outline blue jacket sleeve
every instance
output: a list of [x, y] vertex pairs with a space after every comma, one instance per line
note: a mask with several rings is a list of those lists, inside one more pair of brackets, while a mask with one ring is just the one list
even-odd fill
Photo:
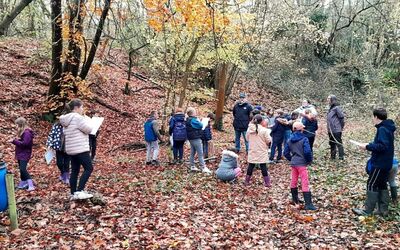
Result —
[[313, 159], [313, 157], [311, 149], [308, 138], [305, 138], [304, 141], [303, 145], [304, 155], [305, 159], [307, 163], [311, 163]]
[[291, 153], [290, 148], [288, 143], [285, 143], [284, 154], [285, 158], [290, 161], [291, 161]]
[[378, 129], [377, 139], [376, 142], [369, 143], [366, 147], [366, 148], [368, 151], [377, 152], [382, 152], [388, 149], [390, 143], [390, 139], [388, 131], [384, 128], [382, 127]]
[[173, 133], [174, 124], [175, 122], [173, 118], [171, 118], [169, 122], [169, 135], [171, 136]]
[[203, 124], [197, 119], [192, 119], [191, 122], [191, 124], [194, 129], [201, 129], [203, 128]]

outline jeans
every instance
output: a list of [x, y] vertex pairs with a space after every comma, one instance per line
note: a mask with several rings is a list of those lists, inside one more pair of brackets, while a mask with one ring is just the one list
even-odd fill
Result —
[[246, 138], [246, 131], [239, 131], [235, 130], [235, 147], [237, 151], [240, 151], [241, 147], [240, 142], [241, 136], [243, 136], [246, 148], [246, 152], [248, 152], [248, 142]]
[[291, 181], [290, 188], [297, 188], [298, 182], [298, 178], [300, 175], [301, 180], [302, 192], [308, 192], [310, 191], [309, 184], [308, 171], [306, 166], [293, 166], [295, 167], [291, 167]]
[[275, 154], [276, 149], [278, 149], [278, 151], [277, 160], [281, 160], [282, 156], [282, 142], [283, 144], [282, 140], [276, 141], [278, 140], [272, 140], [271, 152], [269, 160], [272, 161], [274, 160]]
[[[83, 191], [88, 180], [93, 170], [92, 162], [91, 157], [89, 152], [86, 152], [75, 155], [71, 155], [71, 167], [70, 186], [71, 194], [73, 194], [77, 191]], [[82, 165], [84, 170], [79, 181], [78, 189], [77, 186], [77, 182], [80, 170], [80, 169], [81, 164]]]
[[183, 150], [185, 142], [186, 141], [175, 141], [174, 139], [173, 144], [173, 150], [174, 160], [177, 160], [179, 157], [179, 160], [182, 160], [183, 158]]
[[398, 171], [398, 164], [393, 164], [392, 168], [389, 173], [388, 182], [389, 180], [390, 187], [397, 187], [396, 178]]
[[336, 157], [336, 148], [338, 148], [339, 152], [339, 159], [341, 159], [341, 161], [344, 157], [344, 151], [342, 139], [342, 133], [340, 132], [336, 133], [332, 133], [328, 131], [329, 133], [329, 142], [331, 154], [331, 159], [335, 159]]
[[97, 136], [95, 135], [90, 134], [89, 137], [89, 142], [91, 154], [91, 159], [94, 159], [96, 154], [97, 142]]
[[202, 140], [203, 148], [203, 150], [204, 158], [208, 158], [209, 156], [209, 142], [205, 140]]
[[190, 164], [191, 166], [195, 166], [194, 158], [197, 151], [199, 162], [201, 167], [205, 167], [203, 152], [202, 140], [200, 139], [195, 139], [193, 140], [189, 140], [191, 149], [190, 158]]
[[147, 142], [146, 140], [146, 150], [147, 148], [146, 155], [146, 162], [151, 162], [153, 160], [157, 160], [159, 152], [159, 148], [158, 139], [157, 141]]
[[22, 160], [18, 160], [18, 162], [20, 173], [20, 177], [22, 181], [25, 181], [31, 179], [31, 177], [27, 170], [28, 161]]
[[381, 190], [387, 190], [387, 185], [389, 174], [389, 172], [387, 171], [381, 170], [383, 169], [374, 168], [372, 172], [369, 175], [367, 183], [367, 191], [377, 192]]
[[65, 153], [65, 152], [56, 150], [56, 162], [57, 166], [59, 169], [61, 174], [68, 173], [69, 173], [70, 166], [70, 162], [71, 160], [70, 156]]
[[[264, 176], [268, 176], [268, 171], [266, 163], [261, 163], [263, 164], [259, 164], [259, 165], [261, 169], [263, 177]], [[253, 163], [249, 163], [247, 171], [247, 175], [250, 176], [252, 176], [253, 171], [256, 165], [256, 164]]]

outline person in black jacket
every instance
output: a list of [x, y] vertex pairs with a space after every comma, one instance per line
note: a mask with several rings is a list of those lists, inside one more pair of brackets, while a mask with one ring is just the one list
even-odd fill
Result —
[[304, 131], [305, 136], [308, 138], [311, 149], [312, 151], [315, 140], [316, 134], [316, 132], [318, 129], [318, 122], [316, 116], [312, 113], [310, 109], [306, 109], [303, 116], [302, 122], [304, 125], [305, 126]]
[[327, 99], [329, 106], [329, 110], [327, 116], [327, 128], [329, 136], [329, 142], [331, 154], [331, 160], [334, 160], [336, 157], [336, 148], [338, 148], [339, 154], [339, 160], [344, 160], [344, 151], [342, 139], [342, 134], [344, 127], [345, 123], [344, 118], [344, 114], [341, 108], [336, 96], [330, 95]]
[[239, 152], [241, 148], [240, 141], [241, 136], [243, 136], [245, 142], [246, 150], [247, 153], [248, 149], [248, 143], [246, 139], [246, 131], [247, 131], [250, 120], [251, 113], [253, 109], [251, 105], [247, 103], [245, 99], [246, 95], [242, 92], [239, 97], [239, 100], [235, 105], [233, 109], [233, 113], [234, 119], [233, 124], [235, 132], [235, 147], [237, 152]]
[[366, 171], [369, 176], [367, 183], [367, 199], [365, 203], [365, 209], [353, 209], [353, 212], [359, 215], [371, 215], [375, 208], [377, 202], [378, 204], [378, 212], [385, 217], [388, 213], [389, 193], [387, 188], [387, 184], [390, 170], [391, 170], [394, 156], [394, 133], [396, 129], [394, 122], [387, 118], [387, 111], [381, 107], [373, 111], [373, 119], [377, 132], [375, 136], [374, 141], [368, 144], [364, 144], [360, 145], [360, 148], [366, 150], [371, 151], [371, 158], [367, 161]]

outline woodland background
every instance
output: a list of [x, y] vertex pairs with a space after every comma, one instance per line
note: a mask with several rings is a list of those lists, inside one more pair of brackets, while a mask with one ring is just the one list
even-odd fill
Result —
[[[13, 166], [13, 148], [5, 142], [13, 136], [13, 120], [18, 116], [26, 116], [37, 133], [34, 159], [30, 162], [33, 175], [39, 187], [35, 194], [17, 193], [21, 224], [20, 229], [11, 233], [6, 228], [9, 223], [6, 215], [0, 215], [1, 229], [0, 244], [14, 249], [22, 244], [29, 249], [60, 246], [65, 249], [92, 248], [291, 248], [395, 248], [400, 242], [399, 207], [391, 207], [392, 216], [385, 220], [378, 218], [354, 218], [349, 209], [363, 204], [365, 179], [364, 166], [367, 156], [346, 144], [347, 160], [344, 168], [326, 160], [328, 146], [324, 125], [325, 99], [330, 94], [337, 94], [348, 119], [344, 138], [365, 141], [373, 139], [374, 130], [371, 120], [371, 109], [376, 106], [385, 106], [393, 119], [399, 119], [400, 55], [400, 2], [396, 0], [273, 0], [260, 1], [240, 0], [67, 0], [0, 0], [0, 149], [9, 163]], [[225, 130], [214, 134], [216, 153], [232, 144], [231, 109], [239, 92], [247, 92], [252, 103], [274, 108], [297, 108], [302, 98], [308, 98], [320, 111], [320, 129], [317, 139], [316, 161], [310, 172], [319, 212], [310, 214], [288, 205], [287, 191], [290, 171], [284, 163], [269, 168], [275, 185], [272, 191], [261, 189], [261, 183], [256, 182], [253, 189], [245, 189], [241, 184], [231, 186], [216, 182], [212, 177], [188, 175], [182, 167], [165, 165], [157, 170], [143, 165], [143, 151], [139, 151], [142, 138], [142, 124], [150, 110], [162, 110], [164, 129], [170, 112], [176, 107], [197, 106], [202, 116], [212, 111], [217, 113], [217, 128]], [[55, 166], [45, 166], [43, 158], [45, 140], [52, 122], [67, 101], [75, 97], [83, 98], [88, 109], [96, 109], [106, 120], [99, 138], [99, 161], [89, 187], [105, 197], [106, 205], [68, 202], [66, 188], [56, 181]], [[166, 147], [161, 156], [167, 162]], [[245, 155], [240, 157], [245, 168]], [[217, 163], [211, 163], [211, 168], [215, 170]]]

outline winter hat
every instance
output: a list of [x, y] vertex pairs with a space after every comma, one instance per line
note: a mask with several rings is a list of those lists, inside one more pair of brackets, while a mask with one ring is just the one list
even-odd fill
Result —
[[299, 122], [297, 121], [293, 123], [293, 129], [296, 131], [300, 131], [304, 129], [305, 127], [302, 122]]
[[240, 93], [239, 96], [239, 98], [246, 98], [246, 94], [244, 93]]
[[234, 152], [230, 150], [223, 150], [222, 155], [226, 155], [230, 156], [234, 158], [238, 158], [238, 155]]
[[256, 107], [255, 105], [255, 109], [262, 111], [263, 109], [261, 105], [257, 105]]

